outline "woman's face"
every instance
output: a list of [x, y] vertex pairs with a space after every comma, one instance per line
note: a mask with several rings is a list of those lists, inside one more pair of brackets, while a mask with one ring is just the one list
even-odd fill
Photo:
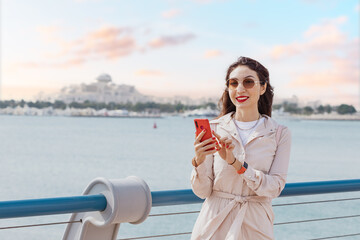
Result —
[[[232, 86], [231, 88], [231, 84], [228, 85], [229, 89], [229, 95], [232, 102], [237, 108], [258, 108], [258, 101], [261, 95], [265, 93], [266, 89], [266, 85], [261, 85], [258, 77], [256, 72], [252, 70], [248, 67], [243, 65], [240, 65], [234, 69], [230, 74], [228, 79], [231, 79], [230, 83], [233, 82]], [[246, 88], [242, 85], [244, 80], [255, 80], [255, 85], [251, 88]], [[237, 80], [239, 84], [235, 89], [231, 89], [237, 84], [233, 80]]]

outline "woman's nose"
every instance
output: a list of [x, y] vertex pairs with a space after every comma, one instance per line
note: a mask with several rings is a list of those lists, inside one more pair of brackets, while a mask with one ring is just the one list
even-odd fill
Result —
[[237, 89], [238, 92], [241, 92], [245, 90], [245, 89], [242, 83], [239, 83], [236, 89]]

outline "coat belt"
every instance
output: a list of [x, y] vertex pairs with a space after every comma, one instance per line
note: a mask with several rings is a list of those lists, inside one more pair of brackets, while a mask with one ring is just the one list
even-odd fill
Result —
[[208, 222], [202, 230], [200, 235], [194, 239], [206, 240], [211, 239], [215, 232], [224, 221], [225, 219], [234, 208], [240, 204], [242, 205], [233, 222], [224, 240], [235, 240], [235, 236], [242, 236], [241, 228], [248, 206], [248, 202], [269, 202], [269, 198], [260, 196], [244, 196], [236, 195], [229, 193], [218, 191], [213, 191], [211, 196], [213, 196], [233, 200], [213, 218]]

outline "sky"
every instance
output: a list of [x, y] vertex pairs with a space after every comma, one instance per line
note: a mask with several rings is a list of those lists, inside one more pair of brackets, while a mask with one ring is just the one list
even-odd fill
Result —
[[32, 100], [41, 92], [48, 94], [59, 92], [62, 87], [74, 84], [89, 83], [96, 81], [96, 77], [103, 73], [111, 75], [114, 83], [133, 85], [142, 94], [163, 97], [169, 97], [177, 95], [194, 98], [205, 97], [220, 97], [224, 89], [225, 75], [228, 66], [241, 56], [254, 58], [264, 65], [270, 72], [270, 82], [274, 89], [275, 97], [279, 99], [290, 98], [295, 95], [302, 101], [319, 101], [323, 104], [352, 104], [360, 111], [360, 29], [360, 4], [358, 0], [262, 0], [153, 0], [60, 0], [0, 0], [1, 12], [0, 18], [1, 36], [1, 99]]

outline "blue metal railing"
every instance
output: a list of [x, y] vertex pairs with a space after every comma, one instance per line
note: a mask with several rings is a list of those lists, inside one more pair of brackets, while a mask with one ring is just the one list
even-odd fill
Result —
[[[90, 195], [69, 197], [53, 198], [6, 201], [0, 202], [0, 219], [5, 218], [25, 217], [34, 216], [71, 213], [78, 212], [101, 211], [105, 210], [106, 206], [106, 198], [100, 194], [98, 195]], [[360, 191], [360, 179], [355, 179], [351, 180], [323, 181], [315, 182], [287, 183], [285, 188], [279, 197], [284, 197], [304, 195], [308, 195], [345, 192]], [[183, 190], [157, 191], [151, 192], [152, 198], [152, 207], [162, 206], [166, 206], [184, 204], [200, 203], [204, 200], [199, 198], [190, 189]]]
[[[360, 179], [354, 179], [352, 180], [346, 180], [326, 181], [310, 182], [290, 183], [286, 184], [284, 189], [279, 197], [285, 197], [305, 195], [309, 195], [331, 193], [347, 192], [356, 191], [360, 191]], [[192, 192], [191, 188], [184, 190], [158, 191], [152, 192], [153, 201], [152, 202], [153, 206], [165, 206], [183, 204], [201, 203], [204, 200], [199, 198]]]
[[37, 199], [6, 201], [0, 202], [0, 218], [10, 218], [23, 217], [36, 216], [47, 215], [60, 214], [80, 212], [101, 211], [105, 210], [107, 203], [106, 197], [100, 194], [98, 195], [90, 195], [67, 197]]

